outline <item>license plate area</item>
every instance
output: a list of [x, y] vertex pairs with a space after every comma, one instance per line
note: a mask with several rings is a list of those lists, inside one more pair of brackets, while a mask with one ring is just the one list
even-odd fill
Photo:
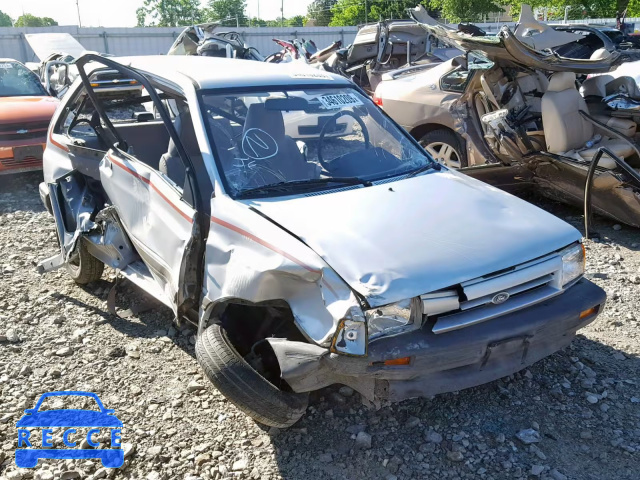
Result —
[[42, 145], [35, 145], [31, 146], [27, 146], [15, 147], [13, 149], [14, 160], [18, 161], [31, 160], [31, 159], [42, 160], [43, 156], [43, 149]]

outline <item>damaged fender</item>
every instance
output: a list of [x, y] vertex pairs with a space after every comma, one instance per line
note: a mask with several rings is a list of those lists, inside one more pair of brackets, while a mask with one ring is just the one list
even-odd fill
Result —
[[204, 306], [201, 311], [200, 332], [205, 328], [214, 305], [228, 301], [237, 301], [258, 304], [284, 300], [290, 307], [297, 326], [309, 340], [319, 345], [328, 346], [338, 324], [352, 307], [360, 309], [359, 302], [347, 284], [313, 251], [293, 235], [244, 204], [225, 197], [219, 197], [212, 200], [210, 231], [206, 247], [206, 269], [204, 285]]

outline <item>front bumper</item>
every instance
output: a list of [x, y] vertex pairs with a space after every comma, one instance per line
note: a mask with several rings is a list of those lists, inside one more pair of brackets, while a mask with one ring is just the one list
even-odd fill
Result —
[[[607, 296], [602, 289], [586, 279], [582, 279], [563, 294], [531, 307], [462, 329], [436, 335], [428, 327], [410, 333], [378, 339], [370, 344], [367, 357], [348, 357], [329, 353], [326, 349], [302, 343], [276, 339], [270, 341], [281, 367], [282, 376], [295, 392], [311, 391], [336, 383], [349, 385], [373, 403], [391, 402], [459, 390], [483, 384], [512, 374], [525, 368], [569, 344], [579, 329], [592, 322], [603, 309]], [[410, 357], [409, 365], [385, 366], [383, 361]], [[581, 318], [581, 313], [597, 306], [596, 312]]]
[[[43, 136], [35, 138], [18, 141], [4, 141], [0, 142], [0, 175], [21, 173], [33, 171], [41, 171], [43, 163], [43, 152], [46, 145], [46, 137], [43, 133]], [[41, 150], [34, 155], [25, 158], [21, 160], [14, 158], [14, 147], [41, 147]]]

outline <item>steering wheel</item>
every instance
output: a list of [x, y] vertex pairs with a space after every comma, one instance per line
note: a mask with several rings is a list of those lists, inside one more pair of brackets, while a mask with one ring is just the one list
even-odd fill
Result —
[[517, 91], [517, 87], [514, 82], [510, 83], [509, 83], [505, 90], [500, 99], [500, 105], [504, 107], [507, 104], [511, 101], [515, 95]]
[[345, 110], [336, 113], [325, 123], [321, 130], [318, 140], [317, 154], [318, 160], [321, 165], [325, 170], [329, 171], [330, 163], [324, 160], [322, 154], [322, 149], [325, 136], [329, 125], [336, 124], [337, 120], [343, 116], [349, 116], [355, 119], [355, 120], [361, 127], [365, 142], [365, 149], [371, 148], [370, 137], [367, 127], [362, 119], [352, 111]]
[[536, 117], [529, 117], [528, 114], [531, 109], [531, 105], [527, 105], [521, 110], [520, 110], [513, 120], [513, 126], [518, 127], [531, 120]]

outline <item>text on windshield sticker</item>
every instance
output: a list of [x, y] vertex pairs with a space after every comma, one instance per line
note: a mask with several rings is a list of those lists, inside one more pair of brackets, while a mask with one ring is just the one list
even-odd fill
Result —
[[339, 94], [327, 95], [319, 97], [319, 99], [323, 106], [328, 109], [336, 109], [344, 107], [348, 107], [357, 106], [363, 105], [362, 101], [356, 96], [352, 94], [347, 93], [345, 94]]
[[290, 76], [293, 78], [310, 79], [318, 79], [333, 80], [333, 78], [328, 74], [320, 72], [306, 72], [302, 73], [298, 72], [299, 73], [294, 73]]
[[13, 68], [13, 64], [9, 63], [0, 63], [0, 69], [11, 69]]

